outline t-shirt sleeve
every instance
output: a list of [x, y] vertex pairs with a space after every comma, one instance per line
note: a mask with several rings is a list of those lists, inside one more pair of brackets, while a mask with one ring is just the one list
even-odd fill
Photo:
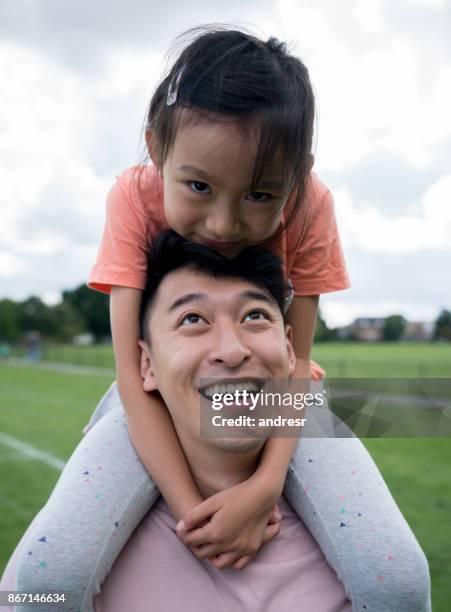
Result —
[[297, 249], [289, 275], [294, 289], [294, 296], [316, 295], [345, 289], [351, 286], [346, 268], [345, 261], [337, 226], [334, 209], [334, 201], [331, 192], [325, 188], [320, 191], [316, 191], [320, 198], [319, 206], [313, 207], [312, 216]]
[[144, 210], [137, 199], [133, 197], [130, 182], [120, 175], [108, 194], [106, 204], [106, 217], [103, 235], [95, 263], [90, 272], [88, 282], [89, 287], [109, 294], [113, 285], [140, 289], [144, 289], [146, 280], [148, 242], [147, 241], [147, 222]]

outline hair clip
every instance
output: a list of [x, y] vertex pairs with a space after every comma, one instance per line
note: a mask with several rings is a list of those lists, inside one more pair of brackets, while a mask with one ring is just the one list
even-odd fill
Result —
[[[167, 106], [173, 105], [176, 101], [177, 97], [179, 83], [182, 75], [185, 68], [184, 64], [179, 70], [176, 76], [172, 80], [169, 86], [168, 91], [166, 103]], [[175, 85], [173, 83], [175, 79]]]
[[288, 279], [285, 292], [284, 302], [283, 306], [284, 314], [286, 314], [293, 300], [294, 296], [294, 288], [291, 279]]

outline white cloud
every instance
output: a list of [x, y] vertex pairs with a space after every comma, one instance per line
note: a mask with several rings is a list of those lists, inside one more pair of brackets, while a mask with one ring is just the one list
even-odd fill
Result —
[[442, 243], [446, 245], [451, 249], [451, 173], [443, 176], [427, 190], [424, 196], [423, 201], [424, 210], [426, 218], [430, 220], [435, 227], [437, 233], [440, 227], [441, 232], [440, 236]]
[[42, 300], [49, 306], [53, 306], [57, 304], [61, 301], [61, 293], [57, 291], [46, 291], [48, 292], [44, 292], [42, 296]]
[[449, 6], [449, 0], [408, 0], [413, 4], [420, 5], [424, 5], [428, 7], [431, 7], [439, 12], [443, 10], [448, 6]]
[[421, 214], [401, 215], [388, 217], [375, 207], [367, 205], [364, 201], [356, 202], [350, 192], [345, 188], [334, 190], [337, 215], [344, 243], [350, 247], [357, 247], [365, 251], [389, 253], [405, 253], [414, 252], [420, 249], [429, 248], [441, 249], [451, 251], [451, 182], [451, 175], [444, 175], [425, 192], [420, 202]]
[[[147, 90], [149, 69], [156, 71], [156, 64], [150, 55], [140, 58], [130, 52], [112, 52], [109, 58], [108, 69], [101, 79], [92, 80], [80, 74], [74, 75], [49, 58], [30, 49], [9, 44], [0, 46], [0, 95], [2, 114], [7, 120], [1, 125], [0, 154], [0, 244], [2, 249], [21, 257], [56, 253], [87, 241], [93, 246], [98, 243], [103, 225], [105, 196], [114, 179], [114, 175], [123, 168], [136, 162], [139, 130], [144, 114], [144, 101], [150, 95]], [[104, 158], [117, 160], [117, 170], [111, 170], [103, 177], [96, 173], [96, 164], [101, 165]], [[116, 136], [123, 132], [127, 137]], [[110, 107], [116, 112], [107, 112]]]
[[345, 3], [353, 18], [343, 19], [337, 24], [338, 17], [326, 20], [333, 10], [322, 3], [297, 3], [293, 0], [284, 0], [276, 5], [277, 23], [284, 37], [297, 43], [296, 50], [308, 66], [316, 90], [319, 121], [318, 155], [318, 170], [340, 170], [359, 160], [376, 147], [386, 148], [399, 153], [412, 164], [421, 165], [431, 163], [440, 145], [451, 136], [451, 126], [448, 109], [451, 105], [451, 67], [446, 63], [428, 62], [428, 50], [419, 38], [402, 36], [392, 29], [391, 23], [385, 21], [380, 0], [361, 0]]
[[379, 32], [383, 27], [382, 19], [379, 0], [357, 0], [356, 4], [352, 12], [352, 14], [358, 21], [364, 31], [370, 33]]
[[[0, 271], [9, 280], [1, 286], [5, 294], [19, 298], [37, 292], [54, 298], [58, 291], [85, 281], [102, 233], [105, 195], [116, 173], [138, 160], [137, 148], [139, 132], [148, 101], [164, 67], [164, 51], [177, 34], [197, 22], [197, 14], [185, 12], [182, 2], [165, 10], [163, 31], [157, 18], [146, 24], [114, 5], [106, 24], [101, 2], [88, 25], [55, 5], [43, 7], [32, 27], [14, 29], [12, 21], [0, 49]], [[442, 23], [446, 19], [447, 0], [412, 0], [412, 4], [382, 0], [343, 0], [339, 3], [311, 0], [284, 0], [263, 5], [251, 2], [235, 21], [267, 36], [275, 35], [294, 44], [293, 49], [307, 64], [317, 93], [319, 116], [319, 135], [316, 170], [334, 177], [337, 212], [345, 250], [352, 250], [352, 263], [370, 252], [379, 261], [381, 253], [412, 254], [428, 248], [440, 249], [447, 257], [450, 241], [450, 176], [445, 163], [451, 167], [451, 120], [451, 71], [448, 33]], [[359, 269], [356, 299], [326, 296], [327, 307], [362, 314], [370, 303], [362, 297], [372, 281]], [[411, 292], [404, 302], [389, 289], [374, 307], [410, 306], [423, 291], [413, 274], [410, 278]], [[444, 266], [431, 266], [430, 273], [435, 292], [422, 307], [426, 314], [443, 293]], [[204, 19], [223, 21], [218, 2]], [[390, 277], [390, 263], [384, 260], [385, 269], [377, 270], [382, 283]], [[45, 44], [57, 23], [59, 30], [54, 43]], [[382, 150], [386, 163], [381, 172], [376, 153]], [[423, 180], [412, 181], [412, 167], [418, 168]], [[101, 60], [85, 65], [93, 51]], [[27, 16], [25, 4], [18, 0], [19, 13]], [[375, 181], [387, 179], [382, 190], [374, 187]], [[359, 161], [373, 159], [367, 170]], [[84, 41], [86, 45], [80, 55], [75, 51]], [[398, 205], [391, 208], [386, 193]], [[398, 259], [398, 275], [404, 263]], [[350, 180], [353, 169], [360, 175]], [[129, 19], [124, 31], [122, 19]], [[177, 11], [172, 21], [166, 17]], [[398, 160], [392, 169], [390, 160]], [[426, 32], [423, 38], [423, 16]]]
[[27, 268], [26, 262], [20, 259], [12, 254], [8, 252], [0, 252], [0, 277], [5, 277], [3, 278], [11, 277], [21, 272]]

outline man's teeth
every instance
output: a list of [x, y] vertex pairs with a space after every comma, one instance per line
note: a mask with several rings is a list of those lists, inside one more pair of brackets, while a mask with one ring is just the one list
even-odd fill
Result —
[[251, 381], [246, 382], [208, 385], [210, 386], [203, 388], [201, 392], [207, 399], [212, 399], [214, 395], [221, 394], [235, 394], [238, 390], [238, 392], [242, 392], [245, 390], [249, 392], [258, 392], [259, 388], [258, 383]]

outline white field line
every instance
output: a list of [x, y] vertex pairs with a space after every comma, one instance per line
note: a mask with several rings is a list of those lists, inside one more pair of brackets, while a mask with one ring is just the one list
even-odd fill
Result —
[[8, 361], [3, 362], [3, 364], [11, 367], [34, 368], [42, 369], [71, 374], [81, 374], [97, 376], [104, 376], [114, 378], [115, 376], [115, 370], [110, 368], [97, 367], [93, 366], [85, 366], [73, 364], [50, 362], [44, 362], [30, 363], [23, 359], [10, 358]]
[[[28, 522], [30, 521], [30, 517], [26, 509], [21, 505], [12, 499], [7, 498], [4, 494], [0, 500], [0, 507], [1, 511], [6, 510], [12, 511], [15, 515], [20, 517], [20, 518], [24, 519]], [[2, 610], [1, 606], [0, 610]]]
[[[3, 451], [5, 452], [0, 452], [0, 464], [9, 463], [13, 463], [23, 461], [29, 461], [33, 459], [24, 455], [14, 450]], [[0, 446], [1, 448], [1, 443]]]
[[44, 463], [58, 471], [62, 471], [65, 465], [65, 462], [53, 455], [44, 451], [40, 450], [33, 446], [0, 431], [0, 443], [8, 447], [17, 451], [21, 454], [30, 458]]

